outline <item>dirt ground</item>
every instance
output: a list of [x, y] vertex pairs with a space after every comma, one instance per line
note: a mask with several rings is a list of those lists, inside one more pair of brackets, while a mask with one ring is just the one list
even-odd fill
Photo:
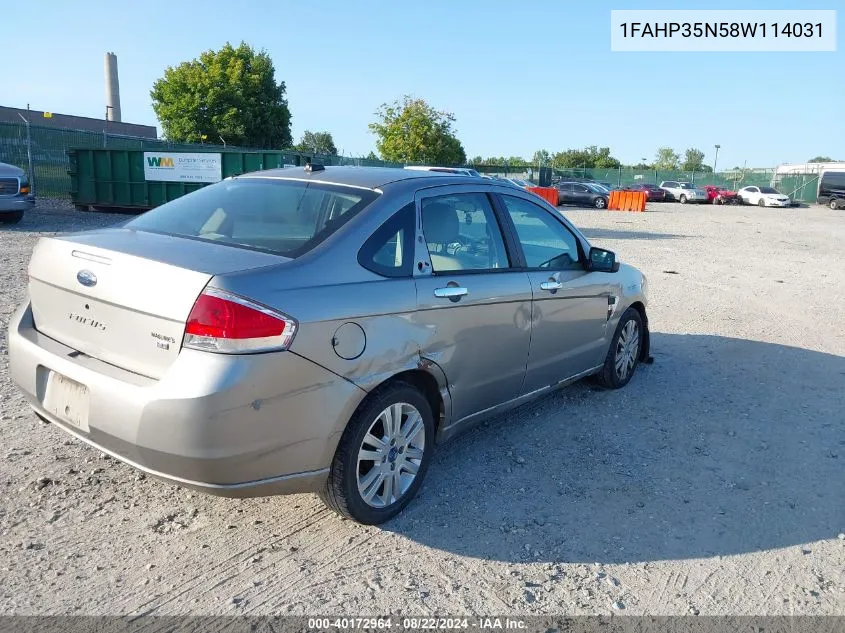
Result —
[[[8, 378], [5, 339], [0, 362], [0, 614], [611, 614], [845, 614], [845, 212], [819, 208], [770, 209], [662, 204], [643, 214], [563, 209], [595, 243], [615, 250], [620, 258], [641, 268], [649, 278], [654, 364], [642, 367], [626, 389], [607, 393], [582, 382], [478, 427], [438, 451], [419, 496], [400, 517], [381, 527], [363, 527], [336, 517], [313, 495], [243, 500], [207, 497], [150, 479], [41, 422], [26, 408]], [[47, 233], [107, 225], [120, 217], [42, 206], [15, 227], [0, 227], [0, 316], [3, 328], [25, 291], [27, 261], [36, 238]]]

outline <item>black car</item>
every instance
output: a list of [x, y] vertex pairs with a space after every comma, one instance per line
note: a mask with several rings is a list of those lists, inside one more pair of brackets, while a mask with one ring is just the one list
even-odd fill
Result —
[[603, 187], [595, 183], [587, 182], [561, 182], [556, 185], [558, 192], [558, 196], [559, 204], [570, 204], [580, 206], [588, 206], [603, 209], [607, 207], [608, 201], [609, 191]]
[[817, 203], [823, 205], [828, 205], [832, 209], [845, 208], [845, 171], [824, 171], [821, 175], [818, 186]]

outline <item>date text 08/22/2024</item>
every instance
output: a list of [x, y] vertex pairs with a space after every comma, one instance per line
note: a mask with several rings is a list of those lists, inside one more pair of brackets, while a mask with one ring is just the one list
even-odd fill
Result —
[[349, 617], [337, 617], [333, 618], [308, 618], [308, 628], [312, 630], [387, 630], [395, 628], [401, 630], [465, 630], [469, 629], [492, 630], [521, 630], [526, 628], [526, 621], [515, 618], [483, 617], [469, 618], [463, 617], [449, 618], [427, 617], [381, 618]]

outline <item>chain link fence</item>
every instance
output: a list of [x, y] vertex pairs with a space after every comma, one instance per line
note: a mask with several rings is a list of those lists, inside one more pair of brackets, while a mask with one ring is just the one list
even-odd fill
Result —
[[[70, 198], [71, 182], [69, 172], [71, 166], [68, 149], [115, 149], [153, 151], [157, 150], [190, 151], [207, 150], [222, 151], [267, 151], [266, 149], [204, 144], [186, 144], [169, 142], [165, 140], [76, 130], [51, 128], [32, 125], [0, 122], [0, 162], [12, 164], [22, 168], [29, 174], [37, 197]], [[327, 165], [345, 165], [402, 167], [402, 164], [370, 159], [339, 156], [327, 156], [290, 150], [285, 152], [286, 158], [296, 165], [311, 161]]]
[[553, 169], [556, 178], [568, 178], [587, 179], [619, 187], [640, 183], [659, 184], [664, 181], [685, 181], [700, 185], [715, 185], [734, 190], [748, 186], [772, 186], [794, 200], [811, 203], [816, 201], [818, 174], [779, 174], [776, 169], [736, 169], [715, 173], [708, 171], [653, 170], [621, 167], [608, 169]]
[[[69, 198], [71, 185], [68, 172], [70, 168], [68, 150], [73, 148], [88, 149], [102, 148], [111, 149], [162, 150], [268, 151], [260, 148], [248, 148], [207, 144], [202, 145], [173, 143], [165, 140], [74, 130], [51, 128], [21, 123], [0, 123], [0, 161], [21, 167], [29, 172], [37, 197]], [[621, 187], [637, 183], [659, 183], [666, 180], [681, 180], [702, 184], [713, 184], [735, 189], [750, 185], [773, 186], [796, 201], [815, 202], [818, 174], [777, 174], [776, 170], [730, 170], [714, 174], [710, 172], [658, 171], [628, 168], [608, 169], [553, 169], [554, 177], [589, 179]], [[297, 165], [312, 161], [328, 165], [342, 165], [402, 167], [406, 164], [375, 159], [317, 155], [289, 150], [290, 160]], [[483, 174], [510, 177], [535, 178], [539, 171], [539, 165], [469, 165]]]

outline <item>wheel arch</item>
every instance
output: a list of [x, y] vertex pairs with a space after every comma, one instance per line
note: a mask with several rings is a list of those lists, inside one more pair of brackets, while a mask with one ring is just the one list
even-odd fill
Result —
[[448, 425], [451, 415], [451, 399], [445, 374], [439, 365], [428, 359], [418, 357], [416, 367], [407, 367], [385, 377], [368, 390], [367, 394], [357, 406], [356, 411], [363, 407], [386, 388], [397, 382], [404, 382], [417, 388], [424, 396], [431, 406], [435, 424], [436, 432]]
[[649, 358], [650, 352], [650, 332], [647, 314], [645, 306], [641, 301], [634, 301], [629, 307], [636, 310], [640, 314], [643, 324], [644, 331], [643, 336], [643, 342], [640, 353], [640, 361], [645, 361]]

